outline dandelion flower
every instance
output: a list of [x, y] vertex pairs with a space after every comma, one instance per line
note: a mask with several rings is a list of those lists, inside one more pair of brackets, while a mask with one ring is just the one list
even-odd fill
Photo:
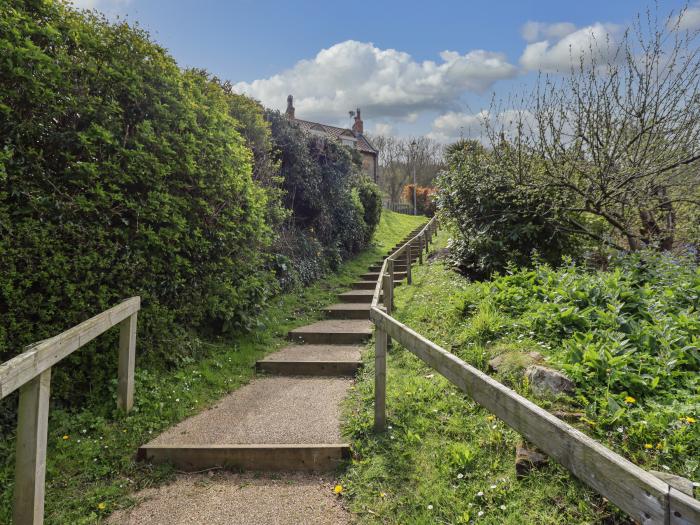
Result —
[[487, 420], [490, 421], [491, 421], [495, 420], [495, 416], [491, 415], [489, 415], [488, 417], [487, 415]]
[[685, 422], [689, 424], [696, 423], [696, 419], [692, 417], [689, 416], [685, 418]]
[[644, 448], [647, 449], [652, 449], [653, 447], [653, 445], [649, 443], [645, 443], [647, 444], [644, 444]]
[[69, 435], [64, 435], [62, 439], [64, 440], [68, 440], [69, 439]]
[[433, 505], [431, 504], [430, 503], [427, 507], [428, 510], [433, 510]]
[[334, 486], [334, 492], [335, 494], [339, 494], [342, 493], [343, 489], [342, 485], [338, 484]]
[[98, 510], [102, 511], [106, 509], [106, 503], [102, 502], [99, 502], [97, 506]]
[[386, 493], [382, 492], [380, 492], [380, 497], [384, 498], [386, 497]]
[[624, 400], [624, 402], [628, 404], [632, 404], [636, 403], [636, 399], [634, 397], [630, 396], [626, 396]]

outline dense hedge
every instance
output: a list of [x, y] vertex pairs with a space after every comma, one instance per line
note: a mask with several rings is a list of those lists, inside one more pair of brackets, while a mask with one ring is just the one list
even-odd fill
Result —
[[[62, 331], [132, 295], [141, 295], [144, 304], [139, 320], [139, 366], [174, 366], [203, 353], [197, 337], [247, 330], [268, 297], [283, 287], [311, 281], [366, 245], [380, 216], [375, 187], [359, 176], [358, 159], [338, 143], [306, 135], [292, 123], [249, 98], [233, 93], [230, 85], [197, 70], [182, 71], [167, 52], [152, 42], [146, 32], [123, 23], [113, 24], [96, 14], [79, 12], [61, 2], [8, 1], [0, 9], [0, 337], [0, 363], [23, 350], [23, 346]], [[81, 393], [103, 401], [115, 382], [116, 334], [114, 330], [55, 370], [51, 397], [58, 402]], [[0, 419], [12, 411], [5, 402], [0, 408]]]

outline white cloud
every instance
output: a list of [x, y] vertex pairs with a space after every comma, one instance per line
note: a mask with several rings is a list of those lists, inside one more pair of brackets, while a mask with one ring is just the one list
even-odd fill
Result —
[[508, 62], [504, 54], [476, 49], [463, 55], [453, 51], [442, 51], [439, 61], [416, 61], [407, 53], [391, 49], [381, 49], [370, 43], [348, 40], [322, 50], [313, 58], [297, 62], [292, 68], [268, 78], [235, 84], [234, 89], [258, 99], [264, 104], [273, 108], [284, 109], [287, 95], [291, 93], [295, 98], [296, 115], [300, 118], [334, 120], [345, 117], [347, 111], [359, 106], [363, 109], [363, 118], [408, 118], [426, 110], [446, 110], [453, 106], [465, 91], [483, 93], [497, 81], [517, 75], [517, 68]]
[[677, 22], [677, 28], [682, 31], [688, 30], [689, 31], [700, 29], [700, 5], [696, 5], [692, 7], [689, 7], [680, 13], [679, 17], [669, 21], [669, 25], [675, 28]]
[[91, 9], [95, 8], [104, 9], [119, 7], [129, 4], [131, 0], [70, 0], [73, 5], [77, 8], [84, 9]]
[[573, 23], [565, 22], [552, 23], [550, 24], [541, 22], [527, 21], [521, 29], [521, 33], [524, 39], [528, 42], [535, 42], [544, 39], [560, 39], [576, 31], [576, 27]]
[[430, 138], [444, 143], [454, 141], [461, 138], [472, 139], [479, 139], [486, 144], [487, 138], [484, 127], [489, 124], [491, 128], [510, 136], [517, 130], [521, 122], [526, 133], [535, 125], [533, 114], [526, 110], [509, 109], [496, 113], [492, 113], [487, 110], [483, 110], [477, 113], [449, 112], [439, 116], [432, 122], [432, 130], [427, 134]]
[[527, 70], [549, 72], [568, 72], [572, 66], [576, 66], [582, 58], [588, 63], [594, 56], [599, 62], [613, 59], [617, 47], [618, 39], [621, 29], [619, 25], [598, 23], [570, 32], [556, 41], [544, 40], [528, 44], [520, 58], [521, 65]]
[[377, 122], [374, 126], [372, 133], [375, 135], [383, 135], [387, 136], [392, 135], [394, 130], [392, 125], [388, 123], [384, 122]]

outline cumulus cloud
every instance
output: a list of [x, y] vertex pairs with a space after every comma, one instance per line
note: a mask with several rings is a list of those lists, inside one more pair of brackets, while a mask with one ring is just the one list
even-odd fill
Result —
[[[567, 33], [558, 39], [550, 38], [528, 44], [520, 57], [520, 64], [527, 70], [549, 72], [566, 72], [579, 63], [581, 58], [588, 62], [592, 57], [603, 61], [613, 59], [621, 30], [620, 25], [597, 23]], [[570, 30], [561, 28], [554, 30], [551, 26], [535, 31], [529, 32], [527, 36], [545, 37], [548, 31], [553, 36], [558, 31], [562, 33]], [[562, 26], [566, 24], [554, 24], [554, 26]]]
[[259, 99], [264, 105], [284, 110], [287, 93], [295, 96], [296, 113], [299, 118], [316, 119], [341, 119], [349, 110], [359, 106], [367, 118], [402, 118], [428, 110], [443, 110], [450, 109], [465, 91], [483, 93], [499, 80], [515, 76], [518, 69], [508, 62], [504, 54], [477, 49], [464, 54], [453, 51], [442, 51], [439, 61], [416, 61], [407, 53], [392, 49], [381, 49], [370, 43], [348, 40], [321, 50], [314, 58], [299, 61], [290, 69], [268, 78], [234, 84], [234, 90]]
[[131, 0], [71, 0], [71, 2], [76, 8], [85, 9], [102, 8], [100, 9], [120, 7], [130, 3]]
[[488, 124], [491, 128], [510, 136], [517, 130], [520, 123], [522, 123], [526, 132], [534, 127], [535, 119], [529, 111], [517, 109], [508, 109], [498, 112], [491, 112], [487, 110], [483, 110], [477, 113], [449, 112], [439, 116], [433, 121], [431, 130], [428, 134], [429, 137], [443, 143], [452, 142], [460, 138], [480, 140], [486, 144], [487, 140], [484, 127]]
[[679, 17], [670, 21], [670, 24], [675, 28], [677, 22], [677, 29], [683, 31], [687, 30], [690, 31], [700, 29], [700, 4], [696, 4], [695, 6], [689, 7], [680, 13]]
[[534, 42], [546, 39], [560, 39], [576, 31], [576, 27], [573, 23], [565, 22], [552, 23], [550, 24], [541, 22], [527, 21], [521, 29], [521, 33], [524, 39], [528, 42]]

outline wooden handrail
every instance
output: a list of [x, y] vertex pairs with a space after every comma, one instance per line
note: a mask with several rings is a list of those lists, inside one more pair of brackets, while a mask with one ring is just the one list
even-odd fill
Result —
[[[507, 424], [566, 468], [582, 481], [615, 504], [641, 524], [685, 525], [700, 524], [700, 501], [679, 492], [660, 479], [644, 470], [497, 381], [414, 331], [391, 316], [391, 310], [385, 311], [376, 300], [371, 304], [370, 317], [376, 327], [375, 378], [375, 431], [383, 431], [386, 427], [386, 349], [388, 339], [394, 339]], [[393, 282], [382, 279], [385, 270], [383, 266], [375, 293], [377, 300], [382, 290], [382, 286], [392, 288]], [[392, 292], [384, 290], [385, 299]], [[405, 245], [393, 255], [405, 249]]]
[[140, 297], [133, 297], [56, 336], [30, 345], [23, 353], [0, 365], [0, 400], [19, 388], [19, 401], [16, 445], [17, 449], [13, 517], [14, 525], [43, 524], [47, 436], [50, 389], [51, 368], [63, 359], [98, 336], [116, 325], [120, 325], [117, 401], [118, 407], [128, 413], [133, 406], [137, 313], [140, 309]]

